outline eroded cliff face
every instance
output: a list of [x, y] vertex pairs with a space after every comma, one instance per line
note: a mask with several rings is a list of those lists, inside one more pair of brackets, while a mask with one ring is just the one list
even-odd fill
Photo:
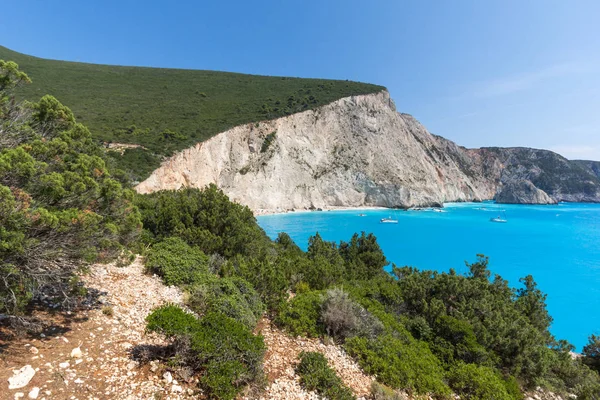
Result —
[[[279, 211], [295, 209], [372, 206], [395, 207], [432, 206], [451, 201], [477, 201], [494, 198], [497, 192], [503, 195], [499, 198], [521, 198], [542, 199], [546, 202], [563, 201], [600, 201], [600, 181], [591, 172], [584, 176], [586, 183], [578, 189], [583, 169], [554, 153], [530, 149], [466, 149], [444, 138], [430, 134], [419, 122], [409, 115], [398, 113], [388, 93], [384, 91], [376, 94], [348, 97], [317, 109], [270, 121], [236, 127], [174, 155], [135, 189], [142, 193], [185, 187], [203, 187], [213, 182], [233, 200], [246, 205], [255, 211]], [[572, 178], [577, 177], [578, 185], [571, 185]], [[528, 193], [515, 193], [524, 190]]]
[[138, 185], [137, 190], [143, 193], [164, 189], [176, 189], [184, 186], [201, 187], [214, 182], [232, 199], [248, 206], [254, 210], [277, 210], [369, 206], [402, 207], [433, 205], [449, 201], [467, 201], [488, 199], [494, 196], [496, 184], [478, 173], [466, 175], [457, 163], [462, 158], [469, 159], [468, 152], [450, 142], [432, 135], [412, 117], [397, 113], [387, 91], [375, 94], [345, 98], [313, 111], [309, 111], [270, 121], [239, 126], [171, 157], [145, 181]]

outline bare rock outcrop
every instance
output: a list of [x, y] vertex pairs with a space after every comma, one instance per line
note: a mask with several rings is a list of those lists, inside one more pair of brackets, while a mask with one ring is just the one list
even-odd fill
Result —
[[[466, 150], [430, 134], [422, 125], [409, 115], [397, 113], [388, 93], [384, 91], [376, 94], [344, 98], [321, 108], [270, 121], [236, 127], [171, 157], [146, 180], [136, 187], [139, 192], [145, 193], [163, 189], [176, 189], [184, 186], [201, 187], [214, 182], [232, 199], [247, 205], [254, 210], [275, 210], [370, 206], [405, 207], [439, 204], [448, 201], [474, 201], [492, 198], [497, 186], [474, 169], [472, 175], [466, 175], [457, 161], [469, 156], [463, 154]], [[449, 148], [461, 152], [455, 155], [446, 154]]]
[[534, 185], [534, 184], [527, 180], [514, 180], [502, 186], [499, 190], [495, 197], [496, 202], [510, 204], [555, 204], [558, 202], [553, 199], [545, 192]]
[[[402, 208], [438, 205], [451, 201], [477, 201], [505, 197], [512, 193], [511, 200], [529, 202], [583, 201], [600, 202], [600, 180], [591, 167], [577, 164], [549, 151], [524, 148], [494, 148], [466, 149], [449, 140], [431, 134], [412, 116], [397, 112], [387, 91], [377, 93], [343, 98], [320, 108], [269, 121], [238, 126], [172, 156], [135, 189], [142, 193], [185, 187], [203, 187], [213, 182], [233, 200], [249, 206], [254, 212], [344, 207], [377, 206]], [[527, 181], [531, 184], [511, 184], [516, 181]]]

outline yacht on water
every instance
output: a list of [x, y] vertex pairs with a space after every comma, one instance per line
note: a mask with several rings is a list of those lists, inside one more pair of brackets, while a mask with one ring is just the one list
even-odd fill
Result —
[[393, 219], [391, 216], [387, 218], [382, 218], [380, 221], [380, 223], [386, 223], [397, 224], [398, 222], [398, 220], [397, 219]]
[[505, 219], [501, 218], [501, 216], [496, 216], [498, 217], [492, 218], [489, 220], [492, 222], [500, 223], [504, 223], [509, 222]]

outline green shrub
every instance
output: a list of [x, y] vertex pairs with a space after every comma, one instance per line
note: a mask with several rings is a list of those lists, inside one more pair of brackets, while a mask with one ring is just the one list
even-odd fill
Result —
[[316, 291], [312, 291], [296, 295], [297, 296], [282, 305], [279, 313], [275, 321], [279, 325], [295, 336], [301, 335], [311, 337], [319, 337], [324, 331], [322, 327], [319, 323], [322, 300], [322, 292]]
[[270, 132], [265, 138], [262, 144], [261, 149], [261, 153], [262, 153], [266, 152], [274, 141], [276, 137], [276, 132]]
[[103, 151], [92, 138], [88, 128], [76, 122], [73, 112], [52, 96], [45, 95], [36, 103], [22, 103], [15, 101], [13, 88], [29, 81], [27, 75], [20, 71], [17, 64], [0, 60], [0, 277], [0, 314], [23, 316], [31, 300], [42, 293], [51, 294], [56, 302], [67, 306], [73, 302], [67, 301], [69, 296], [84, 294], [69, 290], [69, 283], [77, 269], [88, 262], [113, 260], [129, 245], [137, 239], [141, 226], [139, 211], [132, 204], [133, 192], [112, 176]]
[[406, 342], [388, 334], [373, 340], [356, 336], [349, 339], [345, 342], [345, 347], [349, 354], [357, 360], [359, 364], [367, 374], [377, 376], [377, 380], [395, 389], [401, 388], [413, 390], [420, 394], [430, 393], [440, 395], [448, 395], [450, 391], [444, 380], [444, 373], [441, 363], [430, 351], [426, 343], [414, 340]]
[[329, 400], [349, 400], [355, 398], [349, 388], [344, 385], [340, 378], [336, 375], [335, 371], [330, 368], [325, 357], [321, 353], [315, 352], [302, 352], [300, 355], [300, 362], [297, 367], [296, 370], [300, 377], [300, 383], [308, 390], [313, 390]]
[[188, 300], [188, 304], [192, 310], [200, 314], [205, 314], [208, 312], [220, 312], [244, 324], [249, 328], [253, 329], [264, 312], [265, 308], [260, 298], [255, 290], [248, 282], [241, 278], [236, 277], [226, 278], [220, 278], [214, 275], [204, 275], [203, 280], [198, 280], [194, 286], [190, 288], [190, 295]]
[[330, 289], [325, 293], [321, 311], [321, 320], [328, 334], [332, 336], [344, 339], [353, 336], [364, 336], [372, 339], [383, 332], [383, 324], [375, 317], [361, 306], [350, 299], [347, 293], [339, 289]]
[[453, 390], [463, 398], [467, 400], [511, 400], [516, 399], [507, 393], [506, 384], [498, 375], [494, 370], [488, 367], [479, 366], [475, 364], [466, 364], [462, 362], [451, 368], [448, 374], [449, 384]]
[[166, 285], [172, 285], [193, 284], [208, 273], [208, 258], [199, 248], [190, 246], [184, 241], [177, 237], [170, 237], [156, 244], [149, 250], [146, 261], [146, 268], [148, 272], [154, 273], [161, 277]]
[[188, 334], [199, 329], [199, 322], [197, 318], [191, 314], [184, 312], [179, 306], [172, 304], [166, 304], [152, 311], [146, 318], [146, 330], [149, 332], [156, 332], [164, 335], [168, 337], [175, 337], [173, 336]]
[[585, 345], [583, 349], [583, 363], [595, 371], [600, 372], [600, 336], [592, 334], [588, 339], [588, 344]]
[[273, 245], [264, 232], [258, 225], [252, 212], [249, 208], [230, 201], [226, 195], [216, 185], [212, 184], [202, 190], [188, 188], [175, 191], [161, 191], [145, 195], [135, 196], [136, 204], [141, 211], [144, 227], [157, 240], [175, 236], [180, 238], [192, 246], [197, 246], [206, 254], [212, 254], [217, 253], [227, 258], [239, 255], [252, 257], [261, 255], [266, 249]]
[[177, 306], [165, 305], [153, 311], [147, 318], [147, 330], [164, 334], [168, 337], [175, 338], [175, 354], [171, 356], [171, 361], [176, 364], [182, 364], [198, 373], [203, 374], [199, 384], [208, 393], [210, 398], [223, 399], [234, 399], [244, 386], [259, 379], [262, 374], [262, 361], [264, 356], [265, 348], [262, 336], [256, 336], [243, 324], [221, 313], [210, 312], [198, 320], [192, 315], [185, 312]]
[[225, 265], [227, 267], [222, 269], [224, 275], [235, 276], [241, 277], [252, 284], [254, 288], [259, 294], [269, 309], [273, 309], [287, 297], [287, 290], [289, 286], [285, 268], [276, 260], [272, 260], [266, 257], [257, 258], [253, 257], [245, 257], [238, 255]]

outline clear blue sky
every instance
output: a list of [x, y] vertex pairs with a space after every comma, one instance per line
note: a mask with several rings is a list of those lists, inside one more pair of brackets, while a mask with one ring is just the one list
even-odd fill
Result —
[[377, 83], [388, 87], [399, 111], [413, 114], [433, 132], [469, 147], [490, 146], [528, 146], [552, 149], [570, 158], [600, 158], [600, 1], [595, 0], [405, 1], [350, 0], [260, 1], [139, 1], [22, 0], [3, 2], [0, 18], [0, 43], [14, 50], [46, 58], [113, 64], [221, 70], [260, 74], [347, 79]]

